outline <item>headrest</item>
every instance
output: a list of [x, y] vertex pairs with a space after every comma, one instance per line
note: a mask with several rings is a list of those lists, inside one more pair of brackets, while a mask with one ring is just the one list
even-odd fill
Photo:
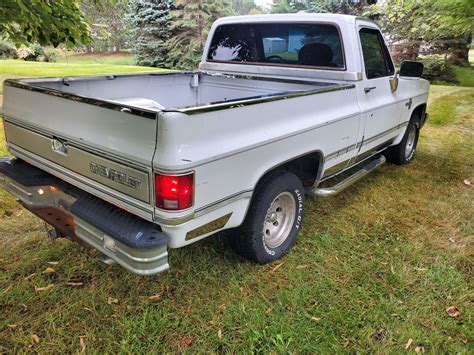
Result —
[[298, 60], [299, 64], [315, 66], [333, 66], [332, 62], [333, 56], [333, 52], [329, 46], [321, 43], [310, 43], [305, 45], [299, 50], [298, 55]]

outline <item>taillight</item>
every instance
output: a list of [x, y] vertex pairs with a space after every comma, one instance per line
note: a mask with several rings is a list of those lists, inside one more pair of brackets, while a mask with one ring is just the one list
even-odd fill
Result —
[[181, 210], [189, 208], [193, 206], [194, 182], [194, 177], [192, 173], [191, 174], [175, 176], [171, 175], [155, 174], [155, 185], [156, 207], [167, 210]]

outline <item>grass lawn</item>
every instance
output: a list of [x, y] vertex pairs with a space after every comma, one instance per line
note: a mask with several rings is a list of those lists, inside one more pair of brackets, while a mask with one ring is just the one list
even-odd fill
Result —
[[75, 55], [69, 56], [69, 62], [62, 61], [53, 63], [33, 62], [28, 62], [21, 60], [0, 60], [0, 97], [3, 93], [3, 81], [8, 78], [35, 77], [46, 77], [63, 76], [86, 75], [111, 74], [118, 74], [140, 72], [162, 71], [162, 69], [129, 65], [131, 62], [130, 56], [118, 55], [114, 56], [113, 53], [105, 56], [105, 59], [101, 60], [99, 54], [89, 55]]
[[[97, 254], [65, 240], [49, 241], [45, 235], [43, 223], [18, 205], [10, 195], [0, 189], [0, 352], [32, 351], [37, 352], [169, 352], [286, 352], [387, 353], [414, 352], [417, 347], [431, 353], [474, 353], [473, 284], [474, 187], [463, 183], [466, 178], [474, 183], [474, 88], [432, 86], [429, 103], [431, 119], [422, 131], [415, 161], [402, 167], [387, 164], [340, 195], [329, 199], [308, 199], [302, 231], [294, 249], [281, 261], [271, 265], [257, 266], [243, 260], [227, 249], [221, 236], [216, 236], [170, 253], [170, 271], [148, 278], [136, 276], [116, 267], [108, 267], [97, 261]], [[444, 310], [455, 305], [462, 314], [450, 318]], [[0, 155], [5, 155], [4, 138], [0, 136]]]
[[126, 52], [109, 52], [83, 53], [79, 53], [69, 52], [66, 58], [63, 51], [59, 53], [63, 54], [57, 57], [57, 62], [63, 63], [92, 64], [120, 65], [133, 65], [135, 61], [132, 53]]

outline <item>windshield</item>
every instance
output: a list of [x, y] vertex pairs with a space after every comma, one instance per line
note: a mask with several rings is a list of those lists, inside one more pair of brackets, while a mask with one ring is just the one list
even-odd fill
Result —
[[218, 26], [212, 39], [207, 59], [209, 61], [227, 62], [243, 64], [282, 65], [320, 67], [331, 69], [345, 69], [340, 35], [338, 30], [334, 25], [324, 24], [292, 23], [252, 23], [250, 24], [231, 24]]

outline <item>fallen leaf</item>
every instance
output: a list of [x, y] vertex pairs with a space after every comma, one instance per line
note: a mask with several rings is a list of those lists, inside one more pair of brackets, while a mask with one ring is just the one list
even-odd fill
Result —
[[158, 293], [153, 295], [149, 297], [148, 296], [148, 300], [153, 301], [157, 301], [161, 299], [162, 295], [162, 293]]
[[313, 317], [315, 316], [312, 317], [310, 318], [314, 321], [318, 321], [322, 319], [318, 317]]
[[413, 342], [413, 340], [414, 339], [410, 338], [405, 345], [405, 350], [409, 349]]
[[56, 271], [54, 268], [48, 267], [41, 273], [45, 274], [50, 273], [55, 273]]
[[80, 353], [84, 353], [86, 349], [85, 341], [84, 340], [85, 336], [81, 336], [79, 337], [80, 345], [80, 349], [81, 347]]
[[416, 353], [423, 353], [425, 352], [424, 347], [418, 346], [420, 347], [416, 347], [415, 350]]
[[221, 339], [222, 339], [222, 331], [220, 328], [218, 331], [218, 338]]
[[13, 329], [17, 328], [17, 325], [15, 324], [7, 324], [7, 327], [11, 328], [9, 329]]
[[45, 291], [52, 288], [53, 287], [55, 286], [53, 284], [49, 284], [51, 285], [48, 285], [44, 287], [39, 287], [35, 286], [35, 292]]
[[39, 337], [35, 334], [32, 334], [31, 337], [33, 341], [34, 341], [37, 345], [40, 341]]
[[25, 281], [30, 279], [36, 275], [36, 273], [34, 273], [24, 278]]
[[62, 285], [68, 286], [77, 287], [83, 286], [85, 284], [82, 282], [66, 282]]
[[54, 265], [56, 265], [60, 263], [57, 261], [50, 261], [48, 262], [47, 263], [47, 264]]
[[400, 314], [398, 313], [393, 313], [392, 312], [391, 317], [400, 317]]
[[464, 179], [463, 182], [466, 186], [472, 186], [472, 182], [470, 180], [466, 179]]
[[452, 243], [456, 242], [454, 241], [456, 240], [452, 237], [451, 236], [448, 240]]
[[210, 319], [209, 324], [213, 326], [215, 325], [215, 322], [212, 320], [211, 321]]
[[118, 299], [112, 297], [108, 297], [107, 302], [110, 305], [114, 304], [118, 304], [119, 300], [118, 302]]
[[274, 267], [271, 271], [273, 273], [274, 272], [281, 267], [284, 263], [283, 262]]
[[188, 347], [192, 345], [193, 341], [193, 339], [191, 337], [187, 336], [188, 337], [184, 337], [178, 340], [178, 345], [182, 347]]
[[457, 316], [461, 315], [461, 311], [455, 306], [451, 306], [447, 308], [446, 307], [445, 313], [450, 317], [459, 317]]
[[468, 339], [464, 337], [460, 340], [466, 345], [468, 344]]

